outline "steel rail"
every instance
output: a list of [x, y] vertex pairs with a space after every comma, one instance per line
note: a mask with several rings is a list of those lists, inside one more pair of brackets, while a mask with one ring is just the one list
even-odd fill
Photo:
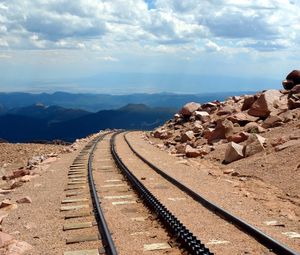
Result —
[[135, 155], [139, 158], [156, 172], [195, 200], [214, 213], [218, 215], [234, 225], [246, 233], [254, 238], [260, 243], [276, 254], [281, 255], [298, 255], [300, 254], [280, 242], [274, 239], [268, 235], [252, 225], [248, 223], [242, 219], [234, 215], [212, 202], [197, 193], [166, 173], [146, 159], [134, 149], [128, 140], [125, 133], [124, 138], [129, 147]]
[[117, 153], [115, 149], [115, 138], [120, 132], [113, 134], [111, 141], [111, 153], [117, 165], [123, 174], [131, 184], [138, 193], [143, 200], [146, 205], [158, 215], [158, 217], [172, 235], [176, 237], [178, 241], [186, 251], [193, 255], [213, 255], [214, 253], [210, 252], [208, 248], [189, 231], [169, 210], [148, 190], [131, 172], [125, 165], [120, 158]]
[[92, 172], [92, 167], [93, 155], [97, 145], [100, 141], [102, 141], [105, 136], [109, 134], [110, 133], [105, 133], [99, 137], [92, 140], [91, 152], [90, 153], [88, 163], [88, 178], [90, 189], [94, 210], [94, 214], [96, 219], [99, 232], [100, 232], [105, 251], [107, 255], [118, 255], [115, 245], [113, 241], [107, 224], [102, 210], [100, 204], [101, 203], [97, 193], [96, 189]]

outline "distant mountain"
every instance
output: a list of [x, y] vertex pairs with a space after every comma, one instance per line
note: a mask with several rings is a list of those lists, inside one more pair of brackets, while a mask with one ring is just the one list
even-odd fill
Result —
[[[46, 118], [39, 118], [39, 110], [33, 111], [36, 115], [35, 117], [18, 115], [22, 112], [28, 113], [28, 109], [20, 111], [16, 114], [7, 114], [0, 116], [0, 138], [13, 142], [26, 142], [38, 140], [47, 140], [49, 141], [57, 139], [63, 140], [71, 142], [78, 138], [84, 137], [90, 134], [106, 128], [139, 129], [150, 130], [160, 125], [172, 117], [177, 110], [173, 108], [151, 108], [142, 104], [129, 104], [117, 110], [104, 110], [94, 113], [86, 114], [80, 117], [58, 122], [51, 122]], [[44, 112], [43, 107], [39, 106]], [[33, 109], [40, 108], [38, 107], [33, 107]]]
[[5, 113], [9, 114], [18, 115], [30, 117], [40, 119], [46, 120], [49, 123], [59, 122], [77, 118], [81, 117], [85, 115], [90, 114], [90, 112], [78, 109], [68, 109], [58, 106], [50, 106], [48, 107], [42, 104], [34, 104], [36, 105], [31, 105], [26, 107], [16, 108], [10, 110]]
[[253, 92], [224, 92], [200, 94], [174, 94], [170, 93], [148, 94], [115, 95], [103, 94], [74, 94], [63, 92], [56, 92], [52, 94], [44, 93], [40, 94], [22, 93], [0, 93], [0, 102], [6, 109], [10, 109], [24, 107], [31, 105], [40, 104], [51, 106], [52, 105], [60, 106], [65, 108], [82, 109], [87, 111], [96, 112], [100, 110], [111, 109], [118, 109], [127, 104], [144, 104], [153, 107], [171, 107], [179, 109], [183, 105], [188, 102], [193, 101], [203, 103], [215, 100], [223, 101], [229, 96], [245, 94], [253, 94]]

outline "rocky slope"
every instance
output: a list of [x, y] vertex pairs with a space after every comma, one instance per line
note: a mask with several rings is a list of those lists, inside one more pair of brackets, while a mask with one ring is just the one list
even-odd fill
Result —
[[[223, 163], [227, 164], [242, 158], [251, 156], [266, 149], [268, 142], [263, 136], [264, 133], [268, 133], [272, 128], [288, 125], [295, 122], [299, 122], [300, 116], [300, 84], [289, 90], [269, 90], [258, 93], [254, 95], [234, 96], [229, 98], [223, 102], [215, 101], [200, 105], [200, 104], [193, 102], [187, 104], [170, 120], [163, 125], [152, 132], [151, 135], [164, 141], [164, 147], [172, 153], [184, 155], [188, 157], [200, 157], [208, 154], [219, 146], [225, 143], [227, 147], [225, 151]], [[300, 143], [300, 137], [297, 136], [269, 142], [278, 151], [283, 149]]]
[[278, 187], [281, 195], [285, 199], [292, 199], [294, 204], [299, 204], [300, 200], [299, 192], [300, 178], [299, 172], [300, 168], [299, 160], [300, 154], [300, 85], [294, 85], [288, 90], [269, 90], [260, 92], [256, 94], [231, 97], [223, 102], [215, 101], [200, 105], [194, 102], [186, 104], [173, 118], [160, 127], [150, 133], [146, 133], [146, 137], [151, 143], [177, 157], [192, 158], [201, 164], [208, 162], [215, 165], [215, 171], [210, 173], [217, 178], [224, 175], [234, 176], [238, 178], [250, 178]]

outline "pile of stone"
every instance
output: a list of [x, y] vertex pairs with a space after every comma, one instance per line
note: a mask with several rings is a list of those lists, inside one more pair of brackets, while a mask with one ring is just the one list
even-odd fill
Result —
[[254, 95], [234, 96], [229, 98], [223, 102], [215, 101], [203, 104], [192, 102], [186, 104], [174, 117], [162, 126], [151, 132], [151, 135], [164, 141], [165, 148], [173, 154], [183, 155], [187, 157], [196, 157], [203, 156], [214, 150], [216, 145], [224, 143], [229, 143], [225, 154], [224, 163], [228, 163], [242, 158], [247, 157], [264, 150], [266, 140], [261, 134], [272, 128], [280, 126], [286, 123], [300, 118], [300, 71], [293, 71], [283, 83], [285, 90], [267, 90]]

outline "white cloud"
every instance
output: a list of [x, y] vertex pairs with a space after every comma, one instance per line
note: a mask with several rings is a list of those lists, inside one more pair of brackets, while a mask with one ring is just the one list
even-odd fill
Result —
[[110, 62], [119, 62], [119, 59], [111, 56], [105, 56], [103, 57], [99, 57], [99, 59]]
[[221, 47], [217, 44], [216, 43], [209, 40], [208, 40], [205, 45], [206, 49], [209, 51], [218, 52], [222, 50], [222, 47]]
[[276, 0], [192, 0], [188, 1], [176, 0], [153, 0], [155, 8], [149, 9], [144, 0], [113, 0], [109, 1], [101, 0], [2, 0], [0, 4], [0, 48], [19, 49], [80, 49], [122, 51], [120, 50], [134, 51], [137, 44], [142, 49], [146, 46], [155, 52], [170, 53], [176, 50], [187, 50], [191, 48], [201, 51], [216, 51], [227, 50], [231, 52], [248, 49], [254, 51], [266, 51], [283, 50], [300, 46], [300, 15], [300, 1]]

